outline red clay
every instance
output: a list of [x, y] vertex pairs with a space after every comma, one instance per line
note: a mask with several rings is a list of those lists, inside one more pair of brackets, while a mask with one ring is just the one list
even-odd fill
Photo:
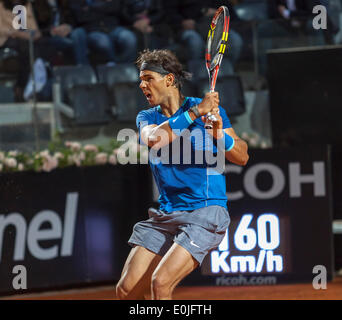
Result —
[[[179, 287], [175, 289], [173, 298], [176, 300], [285, 300], [342, 300], [342, 275], [327, 284], [327, 289], [315, 290], [311, 283], [301, 284], [265, 286], [243, 286], [197, 287]], [[76, 289], [58, 292], [49, 292], [37, 294], [19, 295], [1, 298], [3, 299], [20, 300], [111, 300], [116, 299], [114, 285], [112, 286], [84, 289]]]

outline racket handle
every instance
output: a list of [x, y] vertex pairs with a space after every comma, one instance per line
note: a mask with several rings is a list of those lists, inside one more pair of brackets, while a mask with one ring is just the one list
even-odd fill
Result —
[[204, 124], [205, 129], [212, 129], [213, 127], [213, 122], [218, 120], [216, 118], [216, 117], [209, 112], [206, 116], [206, 120], [205, 125]]
[[[212, 129], [213, 127], [213, 121], [217, 121], [216, 117], [209, 112], [206, 116], [206, 120], [205, 125], [204, 124], [205, 129]], [[214, 92], [214, 88], [211, 84], [210, 91], [211, 93]]]

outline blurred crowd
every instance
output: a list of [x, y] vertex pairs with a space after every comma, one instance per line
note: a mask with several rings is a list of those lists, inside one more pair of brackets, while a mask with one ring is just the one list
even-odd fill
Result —
[[[234, 24], [242, 21], [235, 11], [235, 6], [245, 1], [208, 0], [71, 0], [0, 0], [0, 49], [5, 48], [16, 50], [22, 71], [18, 75], [15, 91], [16, 101], [23, 101], [24, 91], [30, 72], [29, 49], [29, 40], [33, 40], [35, 56], [51, 66], [67, 64], [83, 65], [106, 64], [111, 67], [118, 63], [134, 62], [138, 52], [145, 48], [168, 48], [175, 51], [182, 61], [204, 57], [205, 43], [209, 23], [216, 9], [221, 5], [226, 5], [230, 10], [232, 24], [229, 33], [230, 48], [228, 56], [234, 66], [238, 61], [245, 41], [240, 33], [234, 28]], [[267, 24], [261, 25], [259, 31], [265, 38], [272, 37], [275, 31], [281, 34], [294, 34], [298, 32], [310, 32], [300, 18], [312, 16], [312, 6], [322, 3], [317, 0], [268, 0], [269, 18], [284, 20], [278, 24], [277, 30]], [[13, 17], [12, 8], [17, 5], [24, 5], [27, 10], [27, 27], [31, 32], [13, 29], [12, 23]], [[326, 43], [332, 42], [331, 37], [338, 32], [338, 27], [329, 20], [329, 32], [324, 35]], [[273, 45], [265, 43], [265, 48], [269, 48]]]

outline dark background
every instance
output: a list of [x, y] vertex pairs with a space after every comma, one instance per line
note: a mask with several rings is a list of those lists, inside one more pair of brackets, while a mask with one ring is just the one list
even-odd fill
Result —
[[[6, 227], [4, 234], [0, 267], [0, 293], [14, 293], [12, 286], [13, 275], [12, 270], [14, 265], [22, 264], [27, 268], [28, 290], [31, 291], [105, 282], [115, 284], [119, 277], [130, 248], [127, 241], [136, 222], [147, 218], [147, 208], [153, 205], [151, 172], [148, 165], [106, 165], [90, 167], [57, 169], [49, 173], [40, 173], [28, 172], [5, 174], [0, 174], [0, 214], [4, 215], [16, 212], [22, 214], [28, 224], [40, 210], [53, 210], [58, 214], [63, 223], [67, 192], [78, 192], [79, 198], [74, 240], [73, 255], [69, 257], [59, 257], [49, 260], [39, 260], [31, 256], [26, 247], [24, 261], [13, 261], [14, 227]], [[250, 161], [241, 174], [231, 173], [227, 175], [228, 192], [233, 185], [234, 190], [242, 190], [245, 194], [243, 199], [229, 202], [229, 209], [232, 220], [239, 220], [243, 214], [251, 212], [256, 216], [265, 213], [277, 213], [290, 221], [289, 233], [283, 236], [288, 237], [290, 247], [286, 254], [291, 263], [291, 272], [278, 277], [278, 283], [296, 281], [312, 281], [312, 269], [314, 265], [321, 264], [325, 265], [328, 271], [328, 278], [332, 279], [333, 265], [332, 228], [330, 170], [327, 147], [318, 147], [309, 151], [300, 148], [257, 150], [250, 150]], [[242, 187], [242, 180], [245, 172], [253, 165], [266, 162], [278, 166], [285, 176], [286, 184], [283, 192], [277, 198], [266, 200], [258, 200], [249, 196]], [[302, 173], [312, 173], [312, 161], [324, 161], [326, 165], [326, 197], [314, 197], [312, 184], [304, 185], [301, 198], [289, 198], [288, 183], [288, 162], [300, 162]], [[184, 284], [199, 285], [215, 285], [215, 277], [202, 275], [198, 268], [194, 273], [184, 280]], [[257, 178], [258, 188], [268, 190], [272, 183], [269, 174], [264, 172]], [[40, 241], [40, 246], [47, 247], [57, 243], [60, 247], [61, 240]]]

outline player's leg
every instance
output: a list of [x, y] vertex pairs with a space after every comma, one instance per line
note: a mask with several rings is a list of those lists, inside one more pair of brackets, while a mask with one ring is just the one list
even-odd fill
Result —
[[116, 292], [117, 298], [122, 299], [133, 300], [144, 299], [145, 295], [150, 293], [150, 287], [152, 274], [160, 261], [162, 257], [143, 247], [139, 246], [135, 246], [135, 247], [131, 249], [130, 253], [128, 256], [122, 271], [121, 277], [117, 284], [116, 288]]
[[224, 237], [230, 221], [229, 214], [226, 208], [219, 206], [210, 206], [197, 209], [190, 213], [177, 212], [174, 217], [174, 221], [180, 222], [179, 231], [173, 239], [174, 242], [154, 271], [152, 277], [152, 297], [155, 299], [171, 299], [172, 293], [177, 284], [196, 268], [203, 260], [210, 250], [214, 249], [220, 244]]
[[177, 284], [195, 269], [199, 264], [186, 249], [176, 243], [174, 243], [160, 262], [153, 273], [152, 278], [151, 288], [152, 294], [152, 299], [157, 300], [165, 300], [172, 299], [172, 293]]
[[158, 210], [150, 208], [148, 213], [150, 218], [147, 220], [138, 222], [134, 225], [132, 234], [128, 242], [133, 247], [127, 259], [117, 286], [117, 295], [119, 299], [143, 299], [146, 293], [151, 294], [151, 278], [155, 268], [171, 246], [172, 246], [174, 234], [177, 230], [177, 226], [168, 226], [165, 222], [167, 216]]

